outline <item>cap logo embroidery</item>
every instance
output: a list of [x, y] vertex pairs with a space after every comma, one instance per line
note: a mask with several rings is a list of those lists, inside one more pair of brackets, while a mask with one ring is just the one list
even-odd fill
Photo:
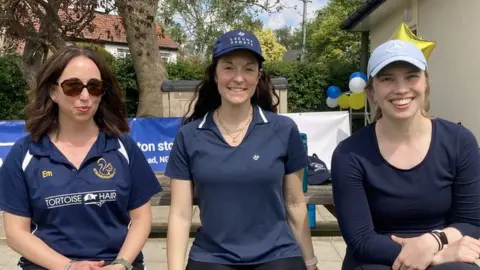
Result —
[[244, 36], [246, 34], [243, 32], [239, 32], [238, 35], [240, 36]]
[[393, 41], [392, 43], [388, 44], [386, 50], [388, 51], [386, 52], [395, 53], [401, 51], [404, 49], [405, 49], [405, 44], [402, 43], [398, 41]]

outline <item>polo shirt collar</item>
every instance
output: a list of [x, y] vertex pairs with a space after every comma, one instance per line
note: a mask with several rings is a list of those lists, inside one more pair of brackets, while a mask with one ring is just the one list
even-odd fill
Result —
[[[32, 142], [29, 146], [29, 150], [32, 155], [43, 156], [48, 156], [52, 159], [56, 161], [63, 162], [65, 158], [63, 156], [56, 148], [52, 141], [50, 140], [49, 136], [45, 134], [41, 138], [38, 142]], [[98, 136], [91, 150], [90, 150], [86, 159], [94, 157], [99, 157], [103, 155], [103, 153], [114, 150], [119, 149], [120, 145], [117, 139], [113, 137], [109, 136], [102, 131], [100, 131]]]
[[[257, 105], [253, 105], [253, 117], [252, 122], [254, 125], [261, 124], [265, 124], [269, 122], [265, 114], [264, 110]], [[200, 129], [212, 129], [217, 126], [216, 125], [213, 119], [213, 115], [214, 111], [212, 111], [205, 114], [197, 128]]]

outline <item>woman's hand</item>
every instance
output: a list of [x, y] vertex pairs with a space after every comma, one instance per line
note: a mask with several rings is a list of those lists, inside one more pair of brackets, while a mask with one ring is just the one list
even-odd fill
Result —
[[393, 270], [423, 270], [428, 268], [432, 262], [435, 255], [438, 251], [438, 243], [434, 236], [430, 234], [424, 234], [418, 237], [408, 238], [403, 238], [397, 237], [392, 235], [392, 240], [402, 246], [401, 252], [397, 257], [392, 266]]
[[100, 269], [103, 270], [124, 270], [126, 269], [125, 266], [124, 266], [120, 264], [114, 264], [116, 265], [111, 265], [105, 266], [102, 268]]
[[102, 269], [102, 268], [104, 265], [104, 261], [77, 261], [79, 262], [75, 262], [67, 269], [72, 270], [97, 270]]
[[445, 263], [454, 262], [459, 262], [472, 263], [480, 257], [480, 240], [475, 239], [468, 236], [465, 236], [451, 244], [445, 246], [444, 249], [437, 253], [432, 261], [432, 265], [437, 265]]
[[318, 269], [317, 265], [311, 265], [313, 266], [309, 266], [308, 265], [307, 270], [318, 270]]

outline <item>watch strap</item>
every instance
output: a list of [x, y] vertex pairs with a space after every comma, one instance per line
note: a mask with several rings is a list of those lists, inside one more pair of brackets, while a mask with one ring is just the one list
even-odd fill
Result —
[[115, 259], [111, 264], [113, 265], [115, 264], [119, 264], [123, 265], [126, 269], [127, 270], [131, 270], [133, 267], [132, 263], [131, 265], [127, 260], [120, 258]]
[[442, 250], [445, 245], [448, 245], [448, 239], [446, 235], [443, 231], [439, 230], [434, 230], [431, 232], [438, 236], [442, 244]]

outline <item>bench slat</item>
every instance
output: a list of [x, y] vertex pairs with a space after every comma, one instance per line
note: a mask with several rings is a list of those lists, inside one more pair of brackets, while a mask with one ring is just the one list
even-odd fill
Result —
[[[320, 232], [330, 232], [328, 233], [338, 234], [339, 230], [338, 223], [335, 221], [320, 221], [322, 222], [317, 222], [316, 227], [312, 228], [311, 227], [311, 231]], [[151, 232], [154, 233], [166, 233], [168, 229], [168, 221], [159, 221], [157, 222], [153, 222]], [[192, 222], [190, 229], [190, 233], [195, 233], [197, 230], [201, 225], [199, 222]]]
[[[305, 199], [307, 204], [324, 205], [333, 205], [333, 198], [332, 189], [331, 185], [309, 185], [307, 193], [305, 193]], [[171, 196], [170, 189], [170, 182], [169, 178], [163, 175], [157, 175], [157, 178], [162, 186], [163, 191], [153, 196], [151, 200], [151, 204], [155, 206], [164, 205], [170, 205], [170, 200]], [[197, 205], [196, 200], [193, 204]]]

